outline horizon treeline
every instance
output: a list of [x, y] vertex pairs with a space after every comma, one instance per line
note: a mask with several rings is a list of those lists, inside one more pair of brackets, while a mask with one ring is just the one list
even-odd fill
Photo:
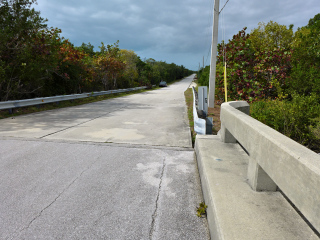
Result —
[[0, 101], [15, 100], [30, 98], [79, 93], [142, 86], [156, 85], [162, 80], [171, 82], [194, 73], [183, 66], [179, 66], [173, 63], [169, 64], [162, 61], [157, 61], [151, 58], [142, 60], [133, 50], [119, 49], [119, 41], [106, 45], [102, 41], [98, 51], [94, 51], [94, 46], [89, 42], [77, 47], [68, 40], [62, 37], [60, 28], [49, 27], [45, 24], [48, 20], [41, 17], [40, 12], [31, 7], [37, 0], [1, 0], [0, 9]]

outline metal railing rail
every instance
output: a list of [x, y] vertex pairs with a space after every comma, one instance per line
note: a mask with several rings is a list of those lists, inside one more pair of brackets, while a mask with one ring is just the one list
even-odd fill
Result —
[[12, 109], [22, 107], [38, 105], [42, 104], [51, 103], [69, 100], [73, 100], [82, 98], [91, 97], [110, 94], [127, 92], [140, 90], [148, 88], [145, 86], [141, 87], [132, 88], [124, 89], [119, 89], [106, 91], [87, 93], [77, 94], [65, 95], [48, 97], [38, 98], [19, 100], [8, 101], [0, 102], [0, 110], [2, 110], [9, 109], [12, 113]]

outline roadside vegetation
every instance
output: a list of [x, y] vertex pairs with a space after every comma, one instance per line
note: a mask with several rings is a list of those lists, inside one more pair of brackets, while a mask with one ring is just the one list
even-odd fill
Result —
[[[246, 33], [246, 27], [226, 43], [219, 44], [218, 49], [216, 83], [216, 98], [222, 102], [224, 101], [224, 62], [227, 62], [228, 96], [228, 101], [243, 100], [250, 102], [251, 116], [266, 124], [296, 141], [317, 152], [320, 151], [320, 37], [320, 14], [310, 19], [308, 24], [294, 32], [293, 25], [287, 26], [271, 21], [267, 23], [260, 23], [250, 34]], [[209, 86], [209, 65], [198, 72], [199, 85]]]
[[188, 111], [188, 116], [190, 129], [191, 131], [192, 145], [194, 145], [195, 141], [196, 132], [194, 130], [193, 110], [193, 95], [192, 90], [193, 89], [189, 88], [184, 92], [187, 107]]
[[165, 62], [152, 59], [141, 59], [133, 50], [120, 49], [118, 41], [111, 44], [101, 43], [97, 51], [91, 43], [84, 43], [80, 46], [75, 46], [68, 39], [64, 39], [59, 28], [50, 27], [46, 26], [47, 19], [42, 18], [39, 12], [35, 11], [32, 6], [37, 0], [1, 0], [0, 7], [0, 101], [16, 100], [40, 97], [88, 92], [133, 87], [157, 85], [162, 79], [169, 83], [193, 73], [183, 66], [179, 66], [173, 63], [169, 64]]

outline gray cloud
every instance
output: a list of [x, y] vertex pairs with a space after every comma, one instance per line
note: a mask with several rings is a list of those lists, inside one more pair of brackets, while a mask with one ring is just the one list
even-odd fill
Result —
[[[41, 16], [48, 19], [48, 25], [62, 29], [62, 35], [67, 38], [77, 46], [83, 42], [92, 44], [97, 48], [101, 42], [111, 44], [119, 40], [121, 48], [133, 50], [143, 58], [153, 58], [159, 61], [173, 62], [179, 65], [183, 65], [190, 69], [196, 70], [204, 55], [206, 61], [209, 52], [212, 32], [212, 9], [214, 0], [164, 0], [160, 1], [140, 0], [90, 0], [66, 0], [38, 0], [38, 5], [33, 6], [41, 12]], [[266, 1], [248, 0], [230, 0], [220, 16], [219, 41], [223, 39], [227, 40], [244, 27], [248, 27], [249, 32], [261, 22], [268, 22], [272, 20], [285, 25], [294, 24], [296, 28], [306, 25], [309, 19], [320, 12], [320, 6], [317, 0], [306, 0], [302, 2], [297, 0], [270, 0]], [[227, 0], [220, 0], [220, 9], [224, 4]], [[208, 59], [205, 64], [210, 64]]]

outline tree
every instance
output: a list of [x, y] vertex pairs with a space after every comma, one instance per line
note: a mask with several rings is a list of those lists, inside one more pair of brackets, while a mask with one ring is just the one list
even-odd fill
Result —
[[[31, 8], [32, 4], [36, 3], [36, 0], [1, 0], [0, 9], [0, 62], [1, 64], [0, 71], [3, 77], [0, 81], [0, 100], [7, 100], [26, 96], [36, 92], [43, 86], [43, 77], [46, 73], [44, 68], [35, 68], [30, 72], [30, 66], [29, 57], [33, 55], [34, 43], [33, 44], [34, 39], [39, 37], [39, 31], [48, 29], [45, 23], [47, 20], [40, 17], [40, 13]], [[32, 66], [37, 65], [35, 58], [31, 65]], [[35, 81], [30, 81], [32, 77]]]
[[292, 92], [296, 92], [303, 95], [310, 95], [313, 91], [317, 95], [320, 102], [320, 38], [319, 40], [320, 32], [320, 14], [316, 14], [314, 18], [310, 19], [308, 25], [304, 27], [298, 29], [294, 36], [293, 49], [293, 55], [292, 64], [293, 66], [291, 76], [292, 78], [290, 86]]
[[217, 75], [216, 80], [216, 87], [219, 91], [218, 92], [218, 99], [224, 99], [224, 80], [223, 65], [224, 59], [227, 63], [228, 83], [228, 97], [234, 100], [252, 100], [257, 98], [262, 95], [262, 87], [260, 83], [255, 79], [254, 75], [255, 57], [254, 50], [250, 46], [248, 42], [249, 35], [246, 32], [246, 28], [242, 29], [239, 33], [233, 36], [233, 39], [226, 44], [219, 44], [218, 47]]
[[284, 90], [286, 87], [286, 83], [291, 66], [290, 64], [291, 52], [287, 51], [283, 48], [278, 48], [268, 49], [268, 47], [264, 48], [255, 48], [252, 43], [251, 36], [245, 32], [246, 27], [224, 45], [223, 43], [218, 46], [218, 53], [216, 86], [218, 99], [224, 99], [224, 60], [227, 63], [228, 97], [234, 100], [239, 100], [254, 101], [266, 98], [275, 98], [280, 96], [284, 96]]
[[104, 91], [110, 88], [116, 88], [117, 86], [117, 79], [122, 76], [125, 65], [121, 60], [120, 57], [119, 41], [117, 41], [117, 42], [111, 45], [107, 45], [107, 48], [102, 41], [100, 48], [100, 52], [98, 52], [96, 57], [95, 60], [97, 66], [98, 76], [100, 79], [104, 87]]
[[310, 28], [320, 28], [320, 12], [319, 14], [315, 15], [315, 17], [309, 20], [308, 25], [305, 27]]
[[262, 22], [258, 23], [258, 28], [256, 28], [251, 31], [250, 38], [252, 46], [255, 50], [274, 50], [275, 48], [288, 50], [291, 48], [291, 44], [293, 39], [293, 25], [290, 25], [288, 29], [285, 25], [281, 25], [276, 22], [271, 21], [266, 24]]
[[86, 61], [84, 60], [87, 55], [84, 51], [79, 50], [79, 49], [74, 47], [68, 40], [65, 40], [60, 42], [58, 49], [58, 62], [56, 67], [53, 72], [53, 81], [51, 85], [53, 87], [53, 91], [51, 91], [51, 94], [66, 94], [82, 92], [82, 87], [86, 86], [86, 82], [88, 79], [88, 66]]
[[210, 70], [210, 66], [206, 66], [205, 68], [200, 69], [198, 77], [198, 82], [201, 86], [205, 86], [209, 87], [209, 78]]
[[183, 67], [179, 68], [174, 64], [170, 65], [150, 59], [146, 62], [142, 61], [133, 51], [119, 49], [119, 41], [110, 45], [101, 44], [100, 51], [94, 52], [94, 45], [83, 43], [80, 47], [76, 47], [66, 39], [60, 36], [61, 30], [57, 28], [47, 28], [46, 19], [40, 17], [40, 12], [35, 11], [32, 6], [37, 0], [0, 0], [0, 101], [65, 94], [69, 94], [87, 91], [105, 90], [120, 87], [124, 87], [157, 83], [162, 76], [175, 78], [179, 75], [188, 72]]
[[138, 62], [138, 57], [134, 51], [130, 50], [121, 49], [120, 52], [120, 57], [121, 61], [125, 64], [125, 67], [123, 77], [123, 83], [122, 83], [123, 85], [125, 81], [128, 80], [128, 86], [123, 86], [126, 87], [133, 86], [135, 81], [137, 80], [139, 76], [137, 64]]
[[81, 43], [83, 44], [79, 47], [77, 47], [75, 48], [87, 54], [91, 57], [93, 57], [95, 55], [94, 46], [89, 42], [88, 44], [84, 43]]

